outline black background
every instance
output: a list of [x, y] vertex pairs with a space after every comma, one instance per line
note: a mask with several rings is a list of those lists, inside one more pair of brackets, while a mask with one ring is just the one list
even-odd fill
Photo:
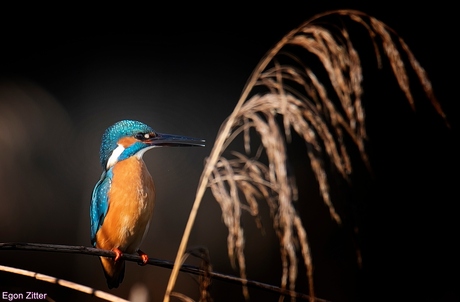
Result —
[[[209, 154], [219, 126], [232, 110], [250, 73], [264, 53], [289, 31], [316, 14], [333, 9], [348, 8], [361, 10], [385, 22], [403, 37], [429, 75], [436, 94], [447, 115], [451, 128], [446, 127], [421, 92], [416, 92], [416, 111], [412, 111], [392, 76], [388, 62], [378, 71], [369, 40], [360, 33], [353, 41], [363, 48], [364, 98], [369, 134], [368, 151], [373, 171], [369, 173], [356, 155], [354, 172], [348, 184], [330, 169], [333, 199], [344, 222], [341, 227], [333, 223], [319, 197], [315, 182], [306, 162], [303, 144], [295, 140], [289, 148], [300, 191], [297, 207], [303, 218], [312, 249], [317, 297], [335, 301], [404, 300], [459, 301], [457, 252], [458, 152], [457, 29], [453, 6], [441, 2], [412, 5], [395, 2], [362, 3], [308, 2], [283, 1], [273, 4], [258, 2], [243, 5], [229, 4], [160, 4], [96, 7], [20, 7], [4, 9], [1, 27], [0, 92], [0, 197], [0, 241], [16, 241], [89, 245], [89, 223], [88, 210], [91, 191], [101, 172], [98, 160], [100, 138], [105, 128], [118, 120], [129, 118], [141, 120], [161, 132], [203, 137], [208, 141], [204, 149], [158, 149], [146, 154], [145, 159], [155, 180], [158, 193], [154, 217], [149, 234], [142, 248], [152, 257], [173, 260], [186, 222], [205, 157]], [[89, 256], [27, 252], [0, 251], [0, 264], [27, 269], [107, 290], [98, 259]], [[279, 252], [266, 207], [261, 206], [266, 235], [261, 235], [251, 217], [244, 217], [249, 278], [278, 285], [280, 278]], [[229, 265], [226, 247], [227, 232], [221, 220], [219, 207], [207, 193], [189, 244], [208, 246], [215, 271], [237, 274]], [[169, 274], [168, 270], [127, 264], [126, 280], [114, 294], [127, 298], [131, 287], [138, 281], [147, 285], [152, 301], [161, 301]], [[0, 273], [0, 290], [10, 292], [43, 291], [57, 301], [89, 300], [88, 296], [24, 277]], [[212, 293], [216, 301], [243, 300], [239, 287], [216, 281]], [[189, 276], [181, 275], [176, 290], [197, 298], [198, 288]], [[277, 301], [277, 296], [252, 289], [252, 301]], [[304, 270], [300, 267], [297, 291], [307, 292]], [[356, 265], [355, 246], [360, 246], [363, 262], [361, 270]], [[359, 226], [359, 235], [353, 235], [353, 226]]]

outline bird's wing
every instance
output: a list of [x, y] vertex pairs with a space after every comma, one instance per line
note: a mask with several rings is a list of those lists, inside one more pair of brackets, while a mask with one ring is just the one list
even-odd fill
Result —
[[100, 180], [99, 180], [94, 189], [92, 194], [92, 198], [90, 206], [91, 233], [91, 241], [94, 247], [95, 246], [96, 234], [102, 224], [107, 213], [108, 207], [108, 194], [110, 187], [112, 178], [112, 174], [111, 169], [108, 171], [103, 173]]

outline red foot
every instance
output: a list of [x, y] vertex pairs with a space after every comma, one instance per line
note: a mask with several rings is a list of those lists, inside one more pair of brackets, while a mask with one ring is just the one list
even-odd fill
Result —
[[114, 260], [115, 262], [119, 261], [122, 255], [122, 252], [117, 248], [113, 248], [112, 251], [116, 254]]
[[146, 265], [149, 259], [148, 255], [142, 251], [140, 250], [137, 251], [137, 252], [141, 258], [143, 262], [138, 264], [143, 266]]

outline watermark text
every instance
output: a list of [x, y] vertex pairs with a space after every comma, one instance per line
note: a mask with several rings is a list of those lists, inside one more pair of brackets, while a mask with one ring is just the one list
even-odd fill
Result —
[[14, 301], [17, 300], [45, 300], [47, 296], [47, 293], [31, 292], [18, 293], [2, 292], [1, 296], [2, 300]]

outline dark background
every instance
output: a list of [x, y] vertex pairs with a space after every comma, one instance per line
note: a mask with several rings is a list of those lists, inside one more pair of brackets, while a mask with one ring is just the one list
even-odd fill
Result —
[[[458, 301], [457, 220], [458, 146], [457, 73], [458, 67], [454, 8], [440, 1], [411, 6], [394, 1], [369, 4], [324, 2], [319, 3], [284, 1], [271, 5], [261, 2], [243, 5], [217, 4], [209, 6], [195, 4], [179, 8], [179, 4], [97, 8], [93, 7], [5, 8], [1, 22], [0, 99], [0, 240], [78, 245], [89, 245], [89, 204], [91, 192], [101, 173], [98, 154], [101, 134], [108, 126], [121, 119], [135, 119], [145, 122], [158, 131], [206, 138], [207, 147], [199, 149], [164, 148], [148, 152], [144, 157], [157, 186], [157, 202], [149, 233], [141, 248], [152, 257], [173, 260], [188, 216], [205, 158], [209, 153], [220, 125], [232, 110], [250, 73], [264, 53], [286, 33], [317, 13], [340, 8], [359, 9], [385, 22], [403, 37], [427, 72], [451, 126], [447, 128], [420, 91], [415, 93], [417, 110], [413, 112], [398, 87], [386, 62], [382, 71], [377, 69], [370, 40], [359, 32], [354, 40], [363, 52], [365, 104], [369, 135], [368, 150], [373, 171], [367, 171], [356, 155], [354, 161], [356, 169], [348, 184], [330, 169], [333, 199], [344, 222], [341, 227], [333, 223], [318, 195], [317, 187], [306, 160], [303, 144], [295, 140], [290, 147], [291, 162], [299, 182], [300, 196], [297, 206], [303, 218], [312, 249], [316, 295], [331, 301], [386, 300]], [[0, 264], [36, 271], [108, 291], [98, 259], [89, 256], [34, 252], [0, 251]], [[262, 235], [249, 215], [244, 216], [248, 278], [279, 285], [281, 271], [277, 242], [266, 207], [261, 206], [266, 235]], [[199, 213], [189, 245], [205, 245], [210, 251], [214, 270], [238, 275], [229, 264], [226, 246], [227, 231], [222, 221], [219, 207], [208, 191]], [[135, 283], [147, 286], [152, 301], [161, 301], [170, 270], [127, 263], [125, 282], [111, 293], [127, 298]], [[39, 281], [0, 272], [0, 290], [11, 292], [39, 291], [58, 301], [92, 300], [88, 296]], [[211, 292], [216, 301], [243, 300], [239, 286], [216, 281]], [[181, 274], [176, 290], [197, 299], [198, 287], [191, 277]], [[252, 301], [277, 301], [276, 295], [250, 290]], [[304, 269], [300, 268], [297, 291], [308, 292]], [[361, 249], [363, 264], [361, 270], [356, 263], [356, 245]], [[353, 231], [355, 226], [360, 227], [357, 236]]]

